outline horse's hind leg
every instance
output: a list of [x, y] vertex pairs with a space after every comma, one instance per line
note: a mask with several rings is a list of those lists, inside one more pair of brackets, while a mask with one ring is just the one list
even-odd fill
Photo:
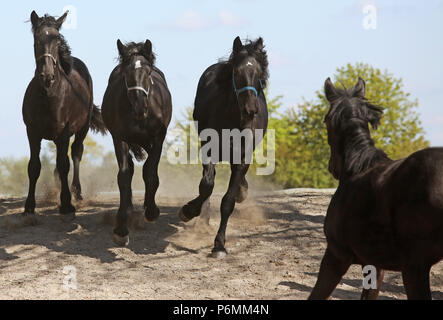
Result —
[[143, 177], [145, 184], [145, 200], [144, 204], [145, 210], [145, 217], [148, 222], [154, 222], [159, 218], [160, 214], [160, 210], [155, 202], [155, 198], [157, 191], [159, 187], [159, 183], [158, 168], [161, 156], [162, 149], [163, 139], [159, 140], [156, 140], [151, 148], [149, 148], [148, 154], [148, 158], [145, 163], [143, 169]]
[[37, 137], [29, 128], [27, 131], [30, 148], [31, 153], [30, 160], [28, 166], [29, 188], [27, 199], [25, 205], [25, 209], [24, 216], [33, 215], [35, 212], [35, 205], [36, 207], [35, 194], [36, 184], [41, 172], [41, 164], [39, 156], [41, 147], [41, 138]]
[[413, 262], [404, 268], [402, 272], [403, 281], [407, 296], [409, 300], [431, 300], [432, 296], [430, 286], [430, 281], [429, 274], [431, 267], [429, 266], [417, 264]]
[[57, 155], [56, 164], [58, 173], [59, 173], [61, 185], [61, 191], [60, 198], [61, 202], [60, 213], [65, 216], [65, 220], [72, 220], [75, 216], [75, 209], [71, 203], [71, 193], [69, 189], [68, 178], [70, 164], [68, 156], [69, 142], [70, 138], [69, 136], [68, 127], [66, 127], [61, 136], [55, 141], [57, 149]]
[[240, 183], [239, 189], [235, 199], [236, 203], [241, 203], [245, 201], [247, 199], [248, 195], [248, 183], [245, 176], [242, 181]]
[[128, 216], [128, 210], [132, 209], [132, 198], [131, 186], [133, 171], [133, 162], [129, 152], [129, 147], [127, 143], [113, 137], [115, 152], [119, 168], [118, 177], [118, 183], [120, 194], [120, 206], [117, 214], [116, 227], [114, 230], [114, 242], [119, 246], [125, 246], [129, 244], [129, 231], [127, 226]]
[[72, 187], [71, 189], [74, 194], [75, 199], [79, 201], [83, 200], [81, 187], [80, 180], [80, 163], [82, 159], [84, 148], [83, 142], [87, 135], [90, 126], [85, 126], [81, 131], [76, 134], [74, 142], [71, 147], [71, 155], [73, 163], [74, 169], [73, 179], [72, 183]]
[[379, 268], [376, 268], [377, 282], [377, 288], [375, 289], [363, 289], [361, 297], [361, 300], [377, 300], [380, 292], [381, 287], [384, 277], [384, 270]]
[[334, 253], [329, 246], [328, 247], [322, 260], [318, 277], [316, 284], [310, 296], [309, 295], [309, 300], [324, 300], [328, 299], [350, 266], [352, 261], [351, 259], [345, 259], [337, 257]]
[[180, 210], [179, 216], [182, 221], [187, 222], [191, 220], [196, 217], [200, 216], [203, 204], [209, 199], [212, 194], [214, 188], [215, 174], [216, 176], [215, 164], [211, 163], [203, 165], [203, 173], [201, 181], [199, 187], [199, 196], [188, 203]]

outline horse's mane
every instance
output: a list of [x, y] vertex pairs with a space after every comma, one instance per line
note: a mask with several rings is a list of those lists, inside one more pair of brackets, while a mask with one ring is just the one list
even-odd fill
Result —
[[337, 96], [336, 101], [330, 101], [332, 107], [326, 118], [335, 129], [339, 137], [342, 148], [339, 152], [344, 152], [342, 156], [344, 160], [345, 170], [346, 175], [351, 176], [362, 172], [370, 168], [377, 162], [384, 159], [388, 159], [387, 155], [381, 150], [376, 148], [371, 137], [368, 124], [370, 123], [375, 130], [378, 126], [383, 114], [383, 109], [380, 107], [371, 103], [368, 99], [355, 96], [355, 88], [348, 89], [344, 88], [342, 89], [336, 88]]
[[[59, 50], [59, 55], [61, 64], [66, 74], [68, 74], [71, 72], [73, 64], [73, 59], [71, 54], [71, 50], [68, 44], [63, 35], [59, 32], [58, 37], [60, 41]], [[40, 17], [37, 24], [32, 26], [32, 30], [34, 34], [41, 28], [46, 27], [52, 27], [58, 29], [57, 20], [52, 16], [45, 14], [44, 16]]]
[[142, 42], [138, 43], [132, 42], [130, 42], [125, 44], [126, 48], [126, 53], [123, 55], [119, 54], [119, 58], [118, 59], [120, 64], [124, 64], [130, 61], [131, 57], [139, 55], [143, 56], [148, 62], [151, 67], [155, 65], [156, 57], [153, 51], [149, 53], [145, 52], [144, 47], [144, 43]]
[[228, 59], [220, 59], [219, 63], [223, 65], [218, 76], [219, 82], [223, 82], [228, 81], [232, 79], [232, 68], [242, 60], [243, 60], [245, 56], [250, 56], [254, 57], [261, 67], [262, 73], [260, 78], [262, 81], [263, 89], [266, 88], [269, 77], [268, 61], [268, 57], [267, 52], [264, 48], [258, 48], [257, 43], [261, 40], [260, 38], [255, 41], [250, 40], [246, 40], [243, 50], [238, 53], [232, 51], [230, 54]]

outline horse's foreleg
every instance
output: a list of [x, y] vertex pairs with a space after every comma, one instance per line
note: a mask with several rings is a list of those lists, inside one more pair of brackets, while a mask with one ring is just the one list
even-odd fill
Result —
[[116, 221], [116, 227], [114, 230], [114, 242], [120, 246], [125, 246], [129, 244], [129, 231], [127, 226], [128, 214], [128, 210], [132, 210], [132, 198], [131, 185], [133, 173], [133, 163], [129, 151], [129, 147], [127, 143], [113, 137], [115, 152], [119, 168], [118, 177], [118, 183], [120, 194], [120, 204]]
[[25, 216], [31, 214], [35, 214], [35, 208], [36, 204], [35, 197], [36, 184], [41, 172], [40, 152], [41, 148], [41, 138], [37, 137], [28, 129], [27, 131], [30, 148], [30, 160], [28, 166], [29, 188], [27, 199], [25, 205]]
[[379, 268], [376, 268], [377, 282], [377, 288], [375, 289], [363, 289], [361, 297], [361, 300], [377, 300], [380, 292], [381, 286], [383, 282], [384, 276], [384, 270]]
[[69, 142], [69, 135], [67, 127], [63, 132], [61, 136], [55, 141], [57, 149], [57, 153], [56, 166], [60, 177], [61, 187], [61, 191], [60, 198], [61, 202], [60, 213], [70, 220], [75, 217], [75, 209], [71, 203], [71, 194], [69, 189], [68, 178], [70, 164], [68, 156]]
[[214, 247], [212, 251], [214, 257], [221, 258], [225, 256], [227, 252], [225, 248], [225, 238], [226, 230], [229, 218], [234, 210], [235, 204], [235, 200], [238, 194], [240, 187], [240, 185], [244, 178], [249, 168], [249, 164], [242, 164], [238, 165], [231, 165], [231, 176], [229, 185], [228, 190], [224, 197], [223, 197], [220, 210], [221, 210], [221, 221], [219, 229], [216, 237], [214, 243]]
[[337, 257], [332, 251], [330, 247], [328, 247], [322, 260], [318, 277], [316, 284], [310, 296], [309, 295], [309, 300], [324, 300], [328, 299], [334, 290], [341, 280], [343, 276], [347, 271], [351, 264], [351, 259], [348, 261]]
[[432, 296], [430, 286], [430, 281], [429, 274], [431, 267], [425, 265], [421, 265], [413, 262], [406, 266], [402, 271], [403, 281], [407, 296], [409, 300], [431, 300]]
[[75, 140], [71, 148], [71, 155], [73, 163], [74, 169], [73, 179], [72, 183], [72, 187], [71, 189], [74, 194], [75, 200], [83, 200], [81, 187], [80, 180], [80, 162], [81, 162], [84, 149], [83, 141], [85, 139], [89, 129], [89, 126], [87, 126], [75, 135]]
[[160, 210], [155, 202], [155, 198], [157, 191], [159, 187], [159, 183], [158, 168], [161, 156], [162, 146], [163, 140], [154, 142], [153, 147], [149, 149], [148, 154], [148, 158], [145, 163], [143, 169], [143, 177], [145, 184], [145, 200], [144, 204], [145, 210], [145, 217], [147, 221], [152, 222], [156, 221], [160, 215]]
[[216, 176], [215, 164], [211, 163], [203, 165], [203, 172], [201, 181], [199, 187], [199, 196], [191, 201], [182, 208], [179, 214], [182, 221], [187, 222], [191, 220], [196, 217], [200, 216], [203, 204], [209, 199], [212, 194], [214, 188], [215, 174]]

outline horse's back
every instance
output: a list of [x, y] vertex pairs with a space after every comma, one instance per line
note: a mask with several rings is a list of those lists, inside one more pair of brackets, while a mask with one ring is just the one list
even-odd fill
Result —
[[72, 57], [73, 62], [73, 69], [77, 71], [80, 75], [86, 82], [91, 89], [92, 91], [92, 79], [88, 69], [86, 65], [83, 61], [76, 57]]
[[214, 107], [214, 103], [217, 99], [219, 91], [219, 85], [217, 79], [217, 77], [223, 65], [222, 63], [218, 63], [211, 66], [205, 70], [199, 81], [197, 91], [196, 97], [194, 105], [194, 112], [193, 117], [195, 121], [201, 122], [205, 120], [209, 117], [210, 112], [209, 108]]

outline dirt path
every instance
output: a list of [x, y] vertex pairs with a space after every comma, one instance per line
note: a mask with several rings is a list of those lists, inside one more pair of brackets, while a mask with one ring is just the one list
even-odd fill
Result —
[[[260, 195], [239, 206], [229, 224], [227, 236], [227, 248], [230, 253], [225, 260], [218, 261], [208, 257], [218, 226], [217, 209], [221, 198], [214, 197], [210, 211], [212, 216], [208, 226], [202, 217], [188, 224], [180, 223], [176, 213], [188, 199], [159, 199], [162, 214], [156, 225], [146, 224], [134, 219], [129, 248], [115, 248], [112, 241], [112, 221], [118, 206], [118, 197], [114, 195], [102, 196], [79, 205], [77, 219], [72, 223], [63, 223], [58, 216], [55, 203], [38, 203], [38, 224], [34, 226], [23, 226], [17, 214], [23, 210], [23, 199], [0, 200], [0, 299], [306, 299], [315, 283], [319, 266], [325, 247], [325, 241], [322, 228], [326, 209], [331, 197], [331, 191], [298, 190], [269, 195]], [[356, 266], [351, 268], [332, 296], [337, 299], [359, 299], [362, 281], [361, 268]], [[388, 273], [382, 289], [381, 299], [405, 299], [400, 273]], [[443, 262], [432, 268], [431, 281], [434, 299], [443, 299]], [[76, 277], [76, 290], [72, 282], [66, 281]], [[136, 196], [136, 203], [142, 204], [141, 196]]]

